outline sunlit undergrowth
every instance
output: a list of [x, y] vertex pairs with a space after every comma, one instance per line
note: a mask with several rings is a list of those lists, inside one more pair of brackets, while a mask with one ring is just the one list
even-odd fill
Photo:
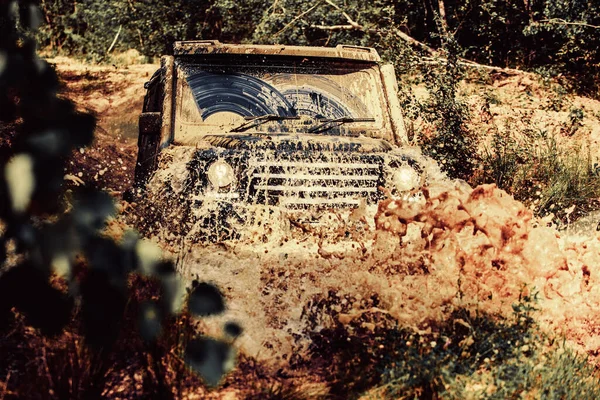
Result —
[[476, 314], [473, 318], [464, 310], [456, 311], [436, 335], [412, 335], [399, 341], [405, 348], [404, 352], [396, 350], [390, 357], [383, 374], [384, 385], [377, 390], [390, 398], [420, 398], [475, 399], [540, 398], [551, 399], [598, 398], [600, 394], [600, 383], [592, 365], [588, 364], [585, 358], [544, 335], [536, 324], [532, 316], [532, 299], [525, 297], [515, 306], [513, 315], [506, 319], [484, 314]]
[[474, 183], [494, 183], [534, 210], [537, 215], [544, 216], [552, 214], [564, 221], [573, 211], [573, 205], [580, 211], [588, 211], [598, 207], [597, 200], [600, 196], [600, 182], [597, 165], [594, 165], [591, 153], [587, 147], [559, 145], [555, 136], [544, 131], [528, 129], [517, 134], [513, 132], [495, 132], [491, 144], [483, 151], [481, 175], [473, 178]]
[[[514, 82], [530, 82], [513, 84], [522, 89], [524, 100], [514, 100], [500, 108], [502, 101], [498, 91], [488, 89], [495, 81], [489, 73], [470, 71], [462, 75], [450, 68], [434, 68], [439, 79], [427, 81], [427, 72], [407, 74], [401, 77], [400, 98], [405, 114], [408, 137], [414, 137], [425, 153], [438, 161], [450, 178], [461, 178], [474, 186], [493, 183], [523, 203], [538, 216], [554, 215], [556, 223], [572, 222], [585, 213], [600, 208], [600, 166], [590, 144], [593, 138], [583, 139], [593, 115], [565, 97], [567, 93], [563, 87], [555, 83], [549, 86], [559, 93], [556, 98], [546, 99], [548, 94], [533, 96], [526, 85], [538, 86], [532, 77], [520, 77]], [[469, 111], [467, 99], [472, 93], [480, 102]], [[424, 85], [427, 93], [423, 101], [423, 89], [418, 96], [413, 88]], [[544, 124], [534, 118], [534, 113], [546, 114]], [[509, 107], [524, 107], [513, 115], [505, 109]], [[459, 84], [470, 89], [457, 90]], [[444, 91], [448, 91], [452, 95], [443, 96]], [[585, 117], [588, 124], [583, 130]], [[486, 91], [480, 93], [482, 86]]]
[[[317, 304], [317, 308], [332, 314], [333, 319], [339, 321], [334, 327], [313, 334], [311, 368], [319, 370], [329, 386], [331, 398], [358, 399], [505, 399], [509, 398], [580, 399], [600, 398], [600, 380], [598, 374], [585, 358], [566, 347], [563, 341], [547, 336], [535, 322], [535, 298], [523, 295], [513, 307], [513, 313], [507, 318], [482, 312], [457, 309], [442, 323], [431, 323], [427, 330], [418, 332], [412, 329], [399, 326], [389, 316], [377, 312], [365, 313], [344, 325], [344, 307], [347, 302], [330, 293], [328, 298]], [[368, 300], [375, 311], [379, 300], [374, 297]]]

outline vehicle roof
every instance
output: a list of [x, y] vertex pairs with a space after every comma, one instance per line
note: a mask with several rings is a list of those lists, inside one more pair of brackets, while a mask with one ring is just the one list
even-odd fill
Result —
[[229, 44], [227, 44], [214, 40], [195, 40], [193, 41], [177, 41], [174, 45], [174, 56], [196, 55], [219, 54], [246, 54], [287, 56], [308, 57], [316, 57], [357, 60], [363, 61], [378, 62], [382, 60], [376, 50], [372, 48], [347, 45], [340, 45], [333, 47], [296, 46], [278, 45]]

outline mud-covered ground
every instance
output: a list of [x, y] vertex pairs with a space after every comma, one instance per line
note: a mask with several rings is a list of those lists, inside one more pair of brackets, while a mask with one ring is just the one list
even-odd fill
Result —
[[95, 132], [95, 142], [90, 148], [82, 149], [75, 153], [70, 163], [66, 176], [68, 184], [77, 186], [85, 185], [104, 189], [119, 199], [125, 190], [131, 186], [137, 151], [137, 128], [145, 91], [143, 85], [157, 68], [154, 64], [135, 64], [127, 66], [100, 66], [81, 63], [68, 58], [58, 57], [48, 60], [58, 71], [62, 84], [61, 94], [74, 101], [79, 110], [93, 113], [97, 118], [97, 128]]
[[[472, 187], [435, 176], [420, 201], [387, 200], [355, 219], [369, 221], [348, 234], [305, 230], [285, 215], [270, 216], [261, 223], [271, 232], [266, 236], [257, 233], [240, 242], [206, 246], [193, 243], [193, 233], [198, 227], [181, 220], [175, 220], [183, 234], [174, 235], [168, 228], [181, 213], [175, 197], [157, 196], [153, 205], [124, 202], [121, 195], [131, 184], [136, 153], [136, 125], [144, 94], [143, 85], [158, 65], [132, 65], [125, 67], [90, 66], [62, 58], [53, 60], [64, 84], [63, 94], [99, 117], [95, 145], [76, 153], [65, 177], [69, 185], [87, 185], [107, 189], [120, 204], [121, 213], [110, 225], [108, 231], [117, 237], [133, 226], [145, 232], [174, 258], [181, 273], [217, 283], [228, 299], [227, 315], [202, 322], [202, 330], [216, 334], [224, 319], [239, 321], [245, 333], [235, 342], [244, 360], [222, 389], [211, 395], [227, 399], [246, 398], [250, 380], [272, 386], [273, 391], [290, 381], [301, 393], [328, 394], [341, 399], [376, 385], [378, 378], [367, 372], [353, 380], [340, 371], [340, 353], [348, 357], [345, 361], [357, 371], [376, 364], [353, 363], [352, 353], [364, 361], [364, 353], [378, 356], [378, 341], [391, 324], [433, 335], [456, 308], [509, 315], [523, 290], [539, 293], [539, 320], [542, 327], [553, 334], [566, 337], [570, 345], [597, 361], [600, 354], [600, 327], [596, 311], [600, 305], [600, 235], [577, 236], [558, 231], [546, 221], [537, 220], [527, 208], [493, 186]], [[575, 107], [586, 110], [574, 131], [563, 132], [562, 139], [586, 141], [596, 151], [600, 145], [600, 103], [587, 99], [559, 94], [529, 78], [497, 78], [492, 85], [469, 84], [462, 88], [474, 113], [473, 127], [485, 134], [527, 118], [544, 129], [569, 129], [569, 109]], [[177, 162], [165, 168], [164, 177], [175, 176], [184, 158], [173, 157]], [[189, 398], [207, 398], [204, 389], [188, 392]], [[156, 195], [162, 191], [160, 180], [155, 182]], [[491, 110], [480, 111], [493, 98]], [[154, 208], [149, 218], [148, 207]]]

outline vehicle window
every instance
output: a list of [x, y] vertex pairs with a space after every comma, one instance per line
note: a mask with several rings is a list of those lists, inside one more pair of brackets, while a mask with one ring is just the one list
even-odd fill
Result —
[[260, 67], [253, 65], [240, 66], [222, 65], [207, 65], [179, 63], [178, 76], [183, 77], [179, 95], [179, 129], [177, 136], [199, 135], [226, 132], [230, 129], [244, 123], [248, 118], [266, 115], [275, 115], [285, 117], [302, 117], [298, 120], [270, 121], [252, 128], [249, 132], [306, 132], [324, 119], [352, 118], [373, 119], [374, 121], [350, 123], [335, 129], [340, 130], [381, 130], [384, 120], [384, 105], [379, 72], [376, 67], [362, 65], [358, 67], [350, 64], [306, 67], [298, 63], [281, 66]]

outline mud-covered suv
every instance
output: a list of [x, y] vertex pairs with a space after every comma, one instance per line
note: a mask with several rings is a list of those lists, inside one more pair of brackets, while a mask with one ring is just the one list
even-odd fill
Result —
[[219, 204], [219, 218], [226, 227], [226, 219], [232, 217], [234, 204], [270, 206], [290, 210], [340, 209], [375, 203], [384, 196], [382, 186], [397, 191], [409, 191], [419, 184], [419, 168], [414, 161], [397, 150], [407, 142], [397, 91], [397, 85], [393, 65], [383, 65], [375, 49], [352, 46], [338, 46], [334, 48], [268, 45], [243, 45], [223, 44], [216, 41], [185, 41], [175, 43], [173, 56], [162, 56], [160, 68], [145, 85], [147, 91], [139, 125], [138, 156], [135, 174], [136, 187], [143, 188], [157, 171], [162, 156], [175, 146], [187, 148], [185, 187], [197, 208], [209, 201]]

